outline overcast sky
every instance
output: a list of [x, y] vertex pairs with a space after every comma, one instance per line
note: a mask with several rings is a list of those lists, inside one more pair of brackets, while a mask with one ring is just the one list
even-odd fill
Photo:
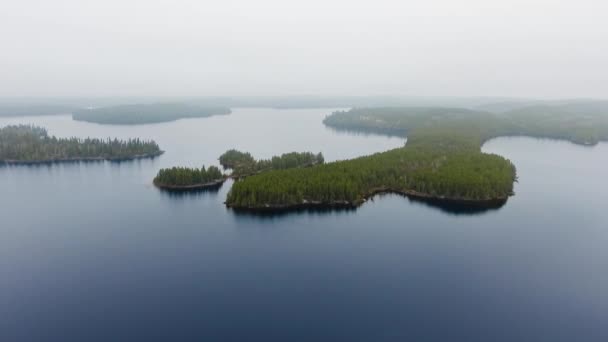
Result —
[[554, 97], [608, 97], [608, 0], [429, 0], [423, 1], [357, 0], [194, 0], [190, 1], [162, 0], [3, 0], [0, 9], [0, 96], [83, 96], [270, 95], [318, 94], [331, 95], [426, 95]]

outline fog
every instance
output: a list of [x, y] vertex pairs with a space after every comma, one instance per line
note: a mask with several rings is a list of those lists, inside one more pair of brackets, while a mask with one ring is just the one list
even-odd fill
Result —
[[607, 2], [603, 1], [516, 0], [506, 1], [468, 0], [458, 1], [322, 0], [296, 1], [274, 0], [171, 1], [151, 0], [63, 0], [47, 1], [22, 0], [3, 2], [0, 14], [0, 96], [150, 96], [293, 95], [297, 94], [328, 95], [504, 96], [527, 97], [606, 97], [608, 46]]

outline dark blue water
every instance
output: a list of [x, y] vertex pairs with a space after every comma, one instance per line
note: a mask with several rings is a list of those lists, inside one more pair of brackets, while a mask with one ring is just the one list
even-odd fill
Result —
[[472, 214], [447, 210], [393, 195], [379, 196], [355, 211], [301, 212], [276, 216], [238, 215], [221, 205], [230, 186], [228, 182], [219, 191], [177, 195], [159, 191], [149, 184], [158, 168], [175, 164], [192, 165], [216, 163], [217, 156], [232, 146], [262, 157], [295, 150], [322, 151], [329, 160], [348, 158], [402, 145], [402, 138], [340, 134], [323, 127], [321, 120], [330, 110], [287, 111], [242, 109], [229, 116], [132, 127], [116, 127], [74, 122], [67, 117], [18, 119], [0, 119], [0, 126], [10, 122], [35, 122], [48, 127], [51, 134], [63, 135], [155, 138], [167, 153], [158, 159], [123, 163], [81, 163], [34, 167], [0, 167], [0, 341], [515, 341], [608, 341], [608, 196], [608, 144], [587, 148], [564, 142], [518, 138], [500, 138], [487, 143], [483, 150], [507, 156], [517, 165], [519, 176], [515, 195], [501, 209]]

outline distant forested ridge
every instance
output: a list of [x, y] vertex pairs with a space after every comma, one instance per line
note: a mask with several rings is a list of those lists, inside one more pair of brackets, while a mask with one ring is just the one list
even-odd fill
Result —
[[89, 160], [123, 160], [156, 156], [162, 153], [158, 145], [153, 141], [145, 141], [138, 139], [119, 140], [110, 138], [106, 140], [91, 138], [82, 139], [78, 138], [58, 138], [54, 136], [49, 136], [44, 128], [26, 125], [16, 125], [0, 128], [0, 163], [32, 163]]
[[363, 108], [335, 112], [324, 120], [325, 124], [336, 129], [350, 130], [407, 136], [408, 140], [405, 147], [350, 160], [335, 162], [304, 169], [270, 171], [235, 182], [227, 198], [227, 205], [234, 208], [253, 209], [273, 209], [315, 205], [324, 206], [355, 206], [365, 201], [367, 197], [379, 192], [396, 192], [412, 196], [464, 202], [479, 205], [504, 201], [513, 193], [513, 183], [517, 179], [515, 166], [508, 160], [498, 155], [481, 153], [481, 144], [494, 137], [520, 135], [568, 140], [574, 143], [589, 145], [608, 139], [608, 112], [600, 102], [590, 105], [573, 104], [524, 107], [497, 114], [483, 111], [455, 108], [406, 107], [400, 108]]
[[274, 156], [270, 159], [265, 159], [255, 160], [251, 154], [232, 149], [221, 155], [219, 159], [220, 163], [224, 168], [233, 170], [232, 177], [242, 177], [272, 170], [280, 170], [284, 169], [308, 167], [324, 163], [324, 158], [322, 153], [315, 154], [310, 152], [296, 152], [286, 153], [279, 156]]
[[155, 185], [161, 188], [176, 190], [184, 190], [209, 188], [221, 185], [224, 182], [225, 178], [219, 168], [215, 166], [211, 166], [207, 168], [204, 167], [200, 168], [175, 167], [166, 169], [161, 169], [153, 181]]
[[418, 108], [414, 107], [396, 108], [364, 108], [335, 112], [324, 120], [324, 124], [337, 129], [352, 130], [368, 132], [392, 132], [408, 136], [408, 146], [413, 138], [430, 135], [442, 136], [446, 139], [451, 136], [468, 136], [471, 143], [480, 144], [489, 139], [501, 136], [528, 136], [541, 138], [562, 139], [578, 144], [591, 145], [608, 140], [608, 101], [577, 101], [573, 102], [553, 105], [541, 105], [527, 106], [506, 111], [498, 114], [482, 111], [453, 108]]
[[76, 120], [104, 124], [130, 125], [156, 123], [172, 121], [185, 118], [199, 118], [212, 116], [230, 114], [231, 110], [225, 107], [206, 107], [194, 105], [178, 103], [156, 103], [154, 104], [141, 104], [123, 105], [90, 109], [81, 109], [73, 112], [73, 119]]

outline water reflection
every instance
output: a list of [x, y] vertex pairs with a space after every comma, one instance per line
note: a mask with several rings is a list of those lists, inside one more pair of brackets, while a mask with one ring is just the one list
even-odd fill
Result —
[[[15, 168], [45, 168], [50, 169], [55, 166], [64, 165], [90, 164], [90, 165], [99, 164], [103, 164], [107, 160], [64, 160], [60, 161], [46, 161], [26, 162], [10, 163], [0, 162], [0, 167]], [[123, 161], [115, 161], [117, 164]]]
[[403, 198], [407, 198], [409, 204], [422, 205], [442, 212], [446, 214], [458, 216], [468, 216], [481, 215], [488, 212], [499, 210], [507, 203], [507, 199], [476, 204], [437, 199], [411, 197], [393, 193], [377, 194], [359, 207], [301, 207], [285, 209], [252, 210], [248, 209], [238, 209], [232, 208], [228, 210], [236, 216], [239, 217], [249, 218], [253, 217], [267, 219], [273, 219], [293, 215], [315, 215], [319, 216], [337, 214], [350, 214], [354, 213], [362, 207], [381, 199], [387, 196], [398, 196]]
[[171, 189], [166, 189], [160, 188], [158, 189], [162, 196], [170, 198], [180, 199], [185, 198], [193, 198], [202, 197], [203, 195], [212, 194], [217, 195], [222, 187], [224, 183], [221, 183], [216, 185], [198, 189], [181, 190]]
[[322, 216], [340, 214], [354, 214], [358, 209], [354, 207], [300, 207], [284, 210], [254, 210], [230, 208], [229, 211], [233, 213], [238, 218], [242, 218], [246, 219], [251, 218], [272, 219], [289, 216], [298, 215], [296, 216], [303, 215]]
[[150, 156], [148, 157], [140, 157], [132, 159], [99, 159], [63, 160], [55, 161], [51, 160], [47, 161], [36, 161], [30, 162], [26, 161], [13, 163], [14, 162], [8, 163], [0, 161], [0, 167], [15, 168], [45, 168], [50, 169], [55, 166], [72, 165], [100, 165], [108, 163], [110, 165], [116, 167], [121, 166], [124, 164], [132, 166], [133, 165], [141, 166], [143, 164], [149, 163], [155, 159], [159, 158], [161, 156]]
[[475, 204], [450, 201], [438, 199], [424, 198], [408, 197], [408, 202], [415, 204], [420, 204], [435, 209], [437, 209], [444, 213], [459, 216], [461, 215], [468, 216], [478, 215], [486, 213], [490, 211], [495, 211], [500, 209], [507, 203], [507, 199], [493, 201], [482, 204]]

